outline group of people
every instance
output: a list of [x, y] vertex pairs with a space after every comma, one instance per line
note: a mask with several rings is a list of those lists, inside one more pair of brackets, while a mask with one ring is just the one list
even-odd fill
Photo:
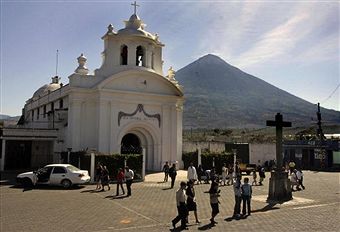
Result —
[[[297, 168], [295, 162], [293, 161], [288, 162], [290, 163], [286, 163], [285, 167], [285, 171], [290, 175], [291, 189], [293, 191], [299, 191], [302, 189], [300, 188], [301, 186], [304, 191], [305, 187], [303, 184], [303, 175], [302, 168]], [[295, 186], [295, 190], [294, 188]]]
[[176, 162], [171, 165], [171, 167], [170, 168], [169, 162], [166, 162], [163, 167], [162, 171], [163, 171], [165, 175], [164, 178], [164, 182], [168, 182], [168, 178], [170, 175], [171, 181], [171, 188], [175, 187], [174, 186], [175, 181], [176, 179], [177, 173], [176, 166]]
[[[197, 172], [195, 168], [191, 162], [187, 172], [188, 183], [182, 182], [180, 183], [180, 187], [176, 193], [176, 200], [178, 215], [172, 220], [172, 224], [175, 229], [177, 223], [181, 221], [180, 229], [187, 229], [188, 217], [190, 211], [194, 212], [196, 223], [201, 223], [198, 219], [197, 210], [197, 202], [196, 202], [194, 186], [195, 181], [199, 181], [198, 178]], [[234, 178], [230, 178], [233, 183], [233, 186], [235, 198], [235, 203], [233, 217], [237, 218], [241, 217], [241, 202], [243, 202], [242, 215], [251, 215], [251, 207], [252, 187], [249, 183], [249, 178], [244, 178], [244, 182], [245, 183], [241, 184], [241, 175], [236, 174]], [[220, 194], [219, 185], [219, 179], [214, 177], [214, 175], [210, 176], [211, 183], [209, 191], [210, 198], [211, 212], [211, 216], [210, 220], [212, 226], [216, 224], [215, 218], [219, 212], [219, 200]], [[222, 180], [223, 183], [223, 177]]]
[[[131, 196], [131, 187], [134, 177], [134, 172], [127, 165], [124, 172], [122, 168], [119, 168], [116, 177], [117, 183], [116, 196], [119, 196], [119, 188], [123, 189], [122, 190], [123, 195], [125, 195], [125, 192], [123, 184], [125, 181], [127, 192], [127, 196]], [[96, 184], [97, 182], [96, 190], [105, 191], [105, 186], [107, 186], [109, 191], [110, 189], [109, 181], [110, 182], [109, 172], [107, 168], [107, 167], [100, 164], [98, 164], [96, 168], [95, 178]]]
[[[305, 187], [303, 184], [303, 173], [301, 169], [293, 169], [291, 173], [290, 179], [292, 187], [292, 191], [299, 191], [302, 189], [300, 188], [301, 186], [304, 191]], [[295, 190], [294, 188], [295, 186]]]

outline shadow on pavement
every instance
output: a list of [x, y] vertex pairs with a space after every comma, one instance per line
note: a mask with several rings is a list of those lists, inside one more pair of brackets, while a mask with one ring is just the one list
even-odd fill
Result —
[[174, 188], [169, 187], [168, 188], [164, 188], [161, 190], [169, 190]]
[[280, 209], [279, 207], [275, 207], [275, 205], [278, 203], [268, 203], [268, 205], [267, 205], [261, 209], [253, 210], [250, 212], [254, 213], [261, 212], [265, 212], [267, 211]]
[[198, 227], [198, 230], [208, 230], [212, 229], [215, 225], [210, 223], [205, 225], [204, 225], [200, 227]]
[[[82, 193], [94, 193], [107, 192], [99, 189], [88, 189], [90, 190], [86, 190], [79, 192]], [[110, 191], [109, 189], [108, 191]]]
[[74, 186], [70, 187], [72, 188], [66, 189], [60, 186], [51, 186], [45, 185], [27, 186], [18, 185], [14, 185], [9, 188], [22, 189], [23, 189], [23, 192], [33, 190], [33, 189], [36, 190], [78, 190], [84, 188], [84, 186], [77, 186], [79, 185]]
[[[224, 220], [228, 222], [230, 222], [234, 220], [238, 220], [236, 221], [245, 219], [249, 216], [247, 215], [242, 215], [238, 217], [236, 217], [232, 216], [225, 219]], [[254, 212], [253, 210], [252, 212]]]
[[114, 195], [110, 195], [112, 196], [108, 196], [104, 198], [111, 198], [111, 200], [120, 199], [128, 198], [130, 196], [126, 195], [122, 195], [118, 196]]
[[174, 232], [185, 231], [188, 229], [182, 229], [181, 227], [178, 227], [170, 229], [170, 231]]

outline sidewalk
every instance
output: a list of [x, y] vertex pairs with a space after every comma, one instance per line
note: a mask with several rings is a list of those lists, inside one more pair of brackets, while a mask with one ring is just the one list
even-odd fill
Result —
[[[32, 231], [36, 232], [57, 231], [107, 232], [120, 231], [153, 232], [178, 231], [172, 229], [171, 221], [177, 214], [175, 195], [181, 180], [186, 181], [186, 171], [178, 171], [174, 189], [170, 189], [170, 179], [167, 183], [163, 183], [164, 173], [156, 173], [147, 175], [144, 182], [132, 183], [132, 197], [127, 197], [123, 195], [116, 197], [116, 185], [111, 185], [111, 191], [99, 192], [95, 190], [95, 185], [88, 185], [68, 190], [52, 187], [37, 188], [24, 192], [22, 188], [5, 185], [0, 186], [1, 208], [1, 231], [11, 232], [22, 231]], [[297, 231], [301, 232], [318, 231], [340, 231], [340, 204], [339, 173], [327, 173], [304, 171], [304, 183], [306, 190], [293, 193], [294, 199], [283, 204], [270, 204], [266, 203], [268, 188], [269, 173], [265, 173], [267, 177], [264, 182], [264, 186], [253, 186], [252, 211], [251, 216], [238, 220], [232, 218], [234, 203], [234, 195], [232, 186], [226, 186], [220, 187], [221, 192], [220, 203], [220, 212], [216, 218], [217, 223], [215, 227], [210, 227], [211, 210], [208, 191], [211, 185], [207, 184], [195, 185], [195, 189], [198, 208], [198, 217], [202, 224], [194, 224], [194, 216], [192, 211], [189, 216], [189, 231], [195, 231], [208, 230], [212, 232], [219, 231], [238, 231], [242, 232], [261, 231], [275, 231], [286, 232]]]

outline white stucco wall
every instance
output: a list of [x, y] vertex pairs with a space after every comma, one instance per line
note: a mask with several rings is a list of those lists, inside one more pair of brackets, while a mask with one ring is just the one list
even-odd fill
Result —
[[276, 159], [276, 145], [274, 144], [249, 144], [249, 162], [253, 164], [262, 165], [263, 165], [265, 161], [267, 161]]

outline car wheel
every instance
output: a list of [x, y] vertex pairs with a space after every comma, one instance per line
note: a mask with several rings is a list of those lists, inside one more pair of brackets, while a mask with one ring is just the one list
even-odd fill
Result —
[[61, 182], [62, 186], [66, 189], [70, 188], [72, 184], [70, 180], [64, 179], [66, 180], [64, 180]]
[[33, 185], [33, 184], [30, 178], [23, 178], [21, 182], [24, 187], [32, 187]]

